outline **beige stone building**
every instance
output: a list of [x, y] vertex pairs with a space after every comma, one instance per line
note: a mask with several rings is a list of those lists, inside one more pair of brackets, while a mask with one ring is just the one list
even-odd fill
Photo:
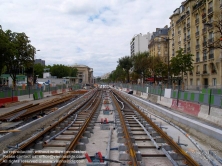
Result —
[[151, 39], [148, 45], [149, 50], [149, 54], [152, 56], [159, 56], [163, 57], [164, 61], [167, 62], [168, 60], [168, 43], [166, 39], [168, 39], [168, 28], [169, 30], [168, 26], [163, 27], [165, 28], [156, 28], [156, 31], [152, 33]]
[[222, 0], [187, 0], [182, 2], [181, 6], [176, 9], [170, 17], [171, 22], [169, 32], [169, 52], [170, 58], [176, 55], [176, 51], [180, 48], [183, 48], [186, 53], [190, 53], [194, 55], [194, 67], [193, 71], [184, 76], [184, 82], [187, 87], [192, 88], [215, 87], [219, 88], [222, 84], [222, 71], [221, 50], [207, 47], [213, 42], [214, 42], [220, 38], [220, 35], [213, 33], [217, 30], [214, 26], [206, 27], [206, 23], [213, 23], [221, 18], [222, 5]]
[[71, 82], [83, 84], [92, 84], [94, 83], [93, 70], [93, 69], [85, 65], [74, 65], [71, 67], [73, 67], [77, 68], [78, 72], [77, 76], [78, 77], [74, 78], [73, 79]]

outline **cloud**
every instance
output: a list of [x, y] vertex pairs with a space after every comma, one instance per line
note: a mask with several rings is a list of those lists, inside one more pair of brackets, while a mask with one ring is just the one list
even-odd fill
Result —
[[142, 33], [153, 32], [158, 27], [163, 27], [169, 23], [169, 18], [175, 9], [179, 7], [182, 1], [174, 0], [161, 0], [157, 1], [151, 0], [111, 0], [107, 1], [101, 0], [92, 1], [88, 0], [75, 1], [71, 0], [40, 0], [36, 1], [26, 0], [0, 0], [0, 23], [4, 30], [9, 29], [15, 32], [25, 32], [30, 38], [32, 45], [42, 51], [36, 53], [36, 58], [40, 58], [45, 60], [47, 64], [63, 64], [68, 65], [79, 64], [83, 64], [93, 68], [95, 76], [99, 76], [116, 69], [118, 59], [126, 55], [130, 55], [130, 41], [135, 34]]

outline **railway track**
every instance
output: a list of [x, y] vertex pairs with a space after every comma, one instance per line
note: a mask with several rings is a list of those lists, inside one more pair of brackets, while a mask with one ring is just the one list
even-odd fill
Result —
[[81, 138], [83, 141], [87, 142], [87, 137], [83, 137], [86, 135], [90, 135], [90, 131], [93, 129], [88, 125], [93, 117], [96, 110], [100, 101], [101, 94], [97, 91], [90, 100], [76, 108], [71, 108], [68, 114], [58, 120], [58, 121], [46, 128], [41, 132], [36, 135], [30, 139], [25, 143], [18, 147], [13, 147], [15, 148], [4, 152], [4, 155], [2, 159], [0, 159], [0, 165], [9, 165], [15, 163], [23, 163], [20, 165], [40, 164], [51, 165], [51, 163], [56, 163], [56, 165], [61, 165], [65, 163], [75, 163], [75, 161], [72, 157], [76, 155], [74, 150], [85, 150], [85, 145], [79, 142]]
[[[195, 166], [199, 164], [182, 149], [182, 143], [173, 141], [171, 137], [167, 135], [167, 130], [163, 125], [155, 120], [153, 116], [148, 116], [135, 105], [119, 94], [117, 91], [108, 89], [103, 89], [103, 91], [99, 90], [95, 91], [89, 98], [80, 104], [74, 107], [68, 106], [66, 109], [66, 113], [56, 121], [42, 131], [33, 136], [22, 144], [17, 147], [13, 147], [7, 151], [4, 152], [4, 157], [0, 159], [0, 165], [9, 165], [13, 163], [24, 165], [76, 165], [81, 166], [86, 165], [108, 165], [108, 161], [111, 166], [124, 165], [137, 166], [156, 165], [156, 164], [180, 166], [189, 165]], [[114, 147], [116, 144], [109, 144], [106, 149], [107, 153], [106, 157], [102, 156], [93, 158], [91, 155], [103, 148], [102, 142], [106, 142], [103, 138], [98, 148], [92, 149], [88, 143], [91, 141], [91, 133], [96, 139], [101, 138], [94, 130], [97, 125], [97, 132], [99, 127], [102, 131], [102, 119], [99, 124], [99, 117], [109, 117], [111, 120], [113, 115], [114, 125], [106, 124], [105, 128], [109, 130], [110, 134], [116, 133], [116, 138], [110, 135], [108, 142], [118, 142], [118, 148]], [[113, 152], [117, 155], [110, 155], [110, 149], [118, 149], [118, 151]], [[109, 111], [109, 105], [113, 105], [114, 109]], [[106, 115], [106, 110], [112, 114]], [[90, 150], [90, 156], [86, 153]], [[101, 111], [103, 107], [105, 110]]]
[[22, 121], [20, 120], [26, 121], [24, 120], [36, 119], [38, 115], [39, 116], [42, 116], [51, 112], [52, 111], [51, 108], [55, 107], [62, 104], [63, 103], [65, 103], [73, 99], [75, 99], [76, 95], [68, 95], [66, 96], [61, 98], [57, 98], [53, 100], [46, 102], [42, 104], [39, 103], [35, 104], [30, 104], [3, 115], [1, 115], [0, 120], [0, 121], [7, 122]]
[[116, 118], [120, 138], [119, 139], [120, 142], [126, 144], [122, 146], [126, 153], [122, 153], [120, 157], [123, 161], [126, 160], [126, 164], [131, 165], [144, 165], [149, 161], [145, 161], [155, 157], [155, 163], [159, 159], [167, 164], [180, 165], [190, 165], [194, 166], [199, 164], [195, 161], [170, 137], [166, 133], [159, 124], [156, 124], [153, 119], [148, 117], [141, 111], [118, 94], [116, 92], [113, 96], [117, 110], [118, 114]]

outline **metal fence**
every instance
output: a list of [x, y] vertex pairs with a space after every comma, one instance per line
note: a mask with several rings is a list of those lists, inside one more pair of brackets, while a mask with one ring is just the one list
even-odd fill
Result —
[[68, 89], [76, 90], [81, 88], [81, 84], [77, 84], [75, 85], [71, 85], [67, 87], [66, 85], [60, 85], [54, 86], [52, 87], [48, 85], [40, 87], [36, 86], [28, 86], [24, 88], [26, 89], [22, 89], [22, 87], [16, 87], [15, 91], [14, 89], [1, 89], [0, 92], [0, 98], [4, 98], [16, 96], [28, 95], [32, 95], [36, 92], [42, 91], [43, 92], [47, 92], [51, 93], [49, 92], [59, 90], [70, 88]]
[[[182, 88], [181, 87], [177, 87], [177, 89], [171, 89], [171, 98], [180, 100], [193, 102], [198, 103], [204, 105], [212, 106], [222, 108], [222, 89], [212, 88], [214, 89], [208, 88], [203, 88], [200, 90], [182, 90]], [[164, 96], [166, 86], [158, 85], [159, 86], [143, 85], [129, 84], [115, 83], [114, 85], [118, 87], [124, 88], [145, 93], [157, 95], [162, 96]]]

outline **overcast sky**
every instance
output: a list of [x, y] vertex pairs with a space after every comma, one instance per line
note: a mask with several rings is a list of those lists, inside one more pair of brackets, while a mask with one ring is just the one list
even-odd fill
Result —
[[82, 64], [94, 69], [94, 76], [100, 76], [106, 73], [110, 72], [116, 68], [118, 59], [130, 54], [130, 41], [135, 34], [153, 32], [158, 27], [160, 28], [169, 25], [169, 18], [172, 14], [174, 10], [180, 6], [182, 0], [0, 0], [0, 24], [4, 30], [10, 29], [14, 32], [24, 32], [30, 37], [31, 43], [35, 48], [40, 50], [36, 55], [36, 59], [42, 59], [46, 61], [46, 65], [61, 64], [67, 65]]

